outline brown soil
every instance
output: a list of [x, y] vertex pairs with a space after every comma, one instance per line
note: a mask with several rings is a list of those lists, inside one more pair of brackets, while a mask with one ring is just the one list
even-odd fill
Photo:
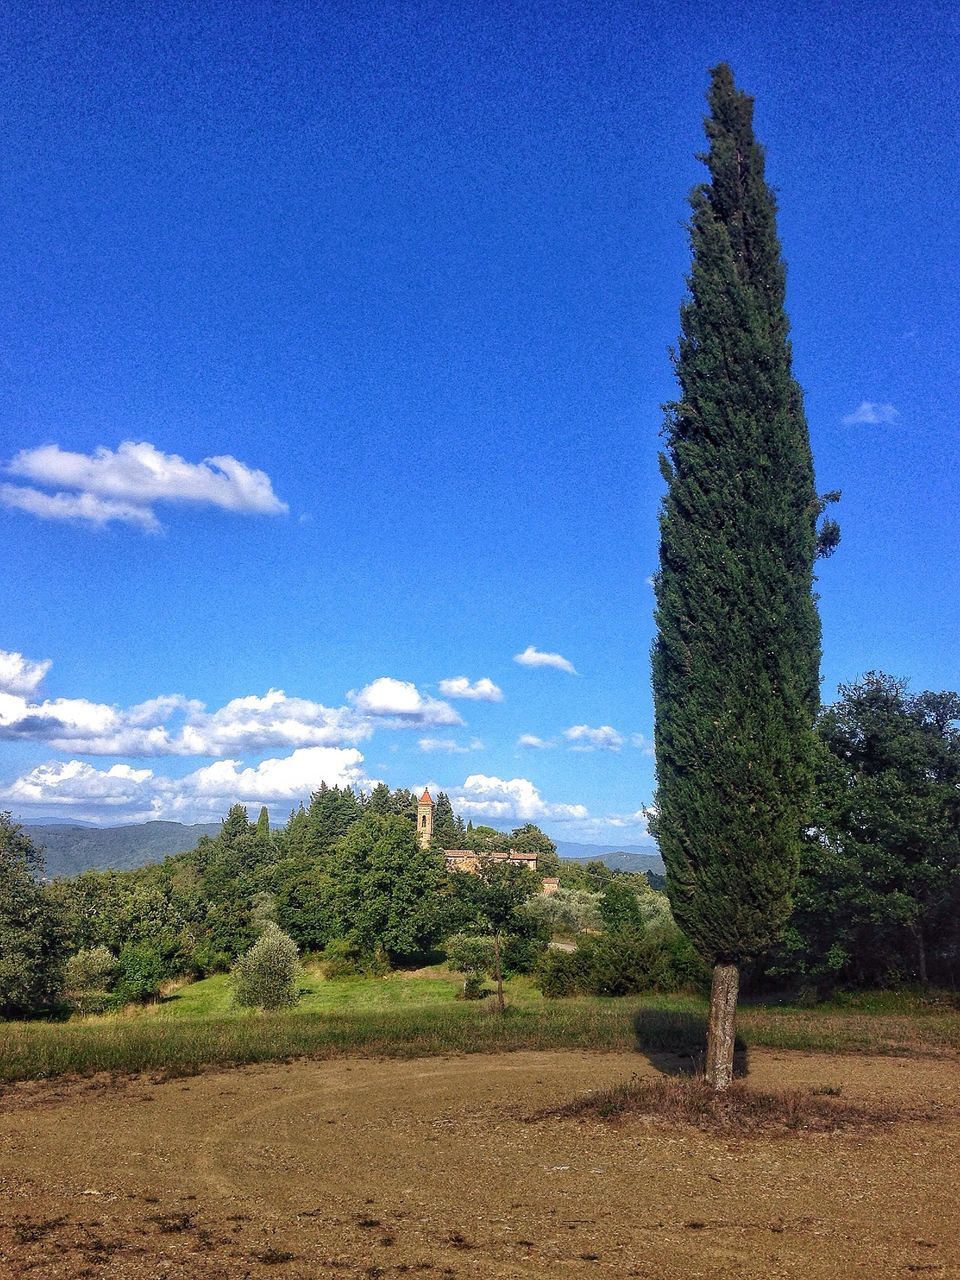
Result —
[[762, 1088], [841, 1089], [845, 1101], [908, 1108], [898, 1123], [860, 1130], [736, 1139], [631, 1117], [617, 1120], [529, 1117], [588, 1090], [658, 1071], [637, 1055], [544, 1052], [403, 1061], [342, 1060], [251, 1068], [181, 1080], [22, 1085], [0, 1096], [0, 1277], [158, 1280], [382, 1278], [643, 1277], [654, 1280], [888, 1277], [960, 1277], [960, 1062], [954, 1057], [911, 1059], [755, 1052], [751, 1054], [750, 1082]]

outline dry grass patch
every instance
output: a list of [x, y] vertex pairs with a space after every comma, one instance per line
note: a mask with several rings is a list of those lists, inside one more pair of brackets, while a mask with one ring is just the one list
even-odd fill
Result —
[[731, 1136], [759, 1136], [779, 1133], [826, 1132], [855, 1129], [867, 1129], [890, 1124], [903, 1117], [900, 1108], [876, 1102], [868, 1106], [839, 1100], [824, 1090], [762, 1091], [738, 1081], [719, 1093], [700, 1078], [663, 1078], [651, 1080], [633, 1078], [629, 1082], [577, 1098], [561, 1106], [537, 1113], [532, 1120], [556, 1117], [622, 1122], [636, 1117], [673, 1126], [687, 1126]]

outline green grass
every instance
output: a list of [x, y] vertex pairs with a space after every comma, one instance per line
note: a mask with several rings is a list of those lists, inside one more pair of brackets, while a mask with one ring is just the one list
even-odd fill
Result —
[[[447, 978], [435, 976], [428, 977], [391, 974], [383, 978], [358, 978], [327, 981], [315, 970], [305, 970], [301, 976], [301, 1001], [294, 1014], [322, 1012], [385, 1010], [416, 1006], [427, 1007], [454, 1002], [459, 984]], [[156, 1006], [147, 1006], [142, 1015], [173, 1019], [204, 1017], [236, 1018], [250, 1016], [232, 1005], [229, 976], [222, 974], [180, 988]]]
[[[502, 1018], [485, 1002], [457, 1001], [458, 979], [439, 969], [407, 975], [327, 981], [314, 972], [304, 974], [304, 995], [298, 1007], [281, 1013], [261, 1014], [232, 1007], [227, 977], [218, 976], [179, 989], [160, 1004], [139, 1010], [56, 1023], [0, 1023], [0, 1081], [46, 1078], [67, 1074], [154, 1072], [185, 1075], [209, 1067], [308, 1057], [372, 1055], [405, 1057], [528, 1049], [585, 1049], [698, 1054], [704, 1045], [706, 1003], [701, 997], [675, 995], [617, 999], [588, 997], [546, 1001], [527, 978], [507, 983], [508, 1011]], [[738, 1027], [743, 1045], [836, 1052], [916, 1053], [960, 1048], [960, 1011], [950, 1004], [901, 994], [843, 999], [811, 1009], [771, 1003], [749, 1003], [741, 1009]]]

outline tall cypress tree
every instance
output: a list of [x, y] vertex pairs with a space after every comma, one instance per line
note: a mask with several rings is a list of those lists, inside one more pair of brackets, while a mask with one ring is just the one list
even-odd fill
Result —
[[660, 570], [656, 582], [658, 636], [653, 651], [657, 776], [657, 833], [666, 868], [668, 892], [677, 921], [714, 969], [706, 1074], [715, 1087], [726, 1087], [731, 1077], [740, 964], [769, 945], [788, 917], [812, 791], [813, 724], [818, 704], [820, 629], [812, 588], [819, 510], [801, 392], [792, 375], [783, 265], [775, 224], [776, 200], [764, 177], [764, 153], [753, 134], [753, 100], [735, 87], [729, 66], [712, 70], [707, 123], [709, 180], [691, 192], [692, 267], [675, 362], [680, 398], [667, 407], [667, 450], [660, 462], [669, 487], [661, 514]]

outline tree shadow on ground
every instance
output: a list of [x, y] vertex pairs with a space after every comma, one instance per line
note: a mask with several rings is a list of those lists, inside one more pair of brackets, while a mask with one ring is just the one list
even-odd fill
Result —
[[[634, 1018], [633, 1025], [638, 1051], [644, 1054], [652, 1065], [663, 1074], [673, 1076], [695, 1076], [703, 1074], [707, 1036], [707, 1019], [705, 1015], [683, 1010], [640, 1009]], [[749, 1072], [747, 1046], [737, 1036], [734, 1057], [734, 1077], [745, 1078]]]

